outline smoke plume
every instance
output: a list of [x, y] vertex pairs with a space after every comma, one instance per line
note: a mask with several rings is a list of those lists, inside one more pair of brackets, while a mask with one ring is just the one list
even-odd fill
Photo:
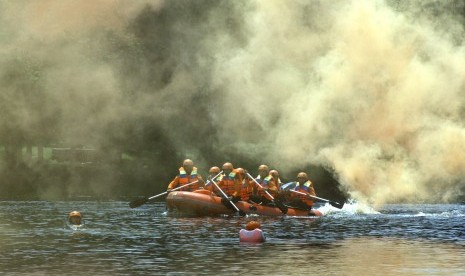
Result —
[[0, 100], [0, 138], [3, 143], [53, 143], [90, 145], [106, 149], [117, 149], [148, 161], [164, 178], [173, 174], [184, 157], [192, 158], [203, 169], [228, 161], [240, 164], [241, 160], [270, 164], [284, 174], [311, 164], [325, 166], [354, 198], [380, 204], [388, 202], [454, 201], [464, 193], [465, 159], [465, 93], [464, 3], [460, 1], [211, 1], [127, 1], [109, 0], [87, 1], [5, 1], [1, 2], [0, 47]]

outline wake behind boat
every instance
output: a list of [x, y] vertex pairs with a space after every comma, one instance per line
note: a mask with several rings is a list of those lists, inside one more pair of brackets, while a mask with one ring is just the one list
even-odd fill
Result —
[[[198, 216], [207, 216], [230, 215], [234, 214], [235, 211], [226, 207], [221, 201], [221, 197], [216, 196], [207, 190], [198, 190], [193, 192], [181, 191], [177, 191], [169, 193], [166, 199], [167, 206], [170, 211], [174, 210], [183, 214]], [[264, 216], [282, 216], [283, 214], [281, 210], [277, 207], [254, 204], [242, 201], [238, 201], [235, 205], [246, 214], [254, 214]], [[291, 216], [309, 216], [309, 211], [295, 208], [289, 207], [286, 215]], [[313, 216], [322, 216], [323, 214], [317, 210], [312, 210], [314, 214]]]

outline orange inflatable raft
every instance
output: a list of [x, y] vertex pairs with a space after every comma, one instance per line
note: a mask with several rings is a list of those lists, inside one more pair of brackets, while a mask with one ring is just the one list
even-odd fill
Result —
[[[166, 199], [166, 203], [169, 210], [173, 210], [188, 215], [201, 216], [230, 215], [235, 213], [235, 211], [226, 207], [226, 206], [221, 203], [221, 197], [214, 195], [208, 190], [198, 190], [193, 192], [181, 191], [177, 191], [169, 193]], [[247, 214], [254, 214], [266, 216], [280, 216], [284, 215], [279, 208], [270, 206], [264, 206], [241, 201], [234, 203], [239, 209]], [[308, 210], [303, 210], [289, 207], [286, 215], [291, 216], [322, 216], [323, 214], [317, 210], [313, 210], [310, 215]]]

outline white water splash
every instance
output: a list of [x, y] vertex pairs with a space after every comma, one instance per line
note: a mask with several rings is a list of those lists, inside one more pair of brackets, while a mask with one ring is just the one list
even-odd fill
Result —
[[464, 213], [459, 210], [452, 210], [454, 211], [450, 211], [444, 212], [440, 214], [441, 216], [450, 217], [465, 217], [465, 213]]
[[413, 216], [415, 217], [428, 217], [449, 218], [460, 217], [464, 217], [465, 215], [465, 213], [462, 212], [458, 210], [454, 210], [450, 211], [447, 211], [439, 213], [428, 213], [420, 212], [417, 214]]
[[85, 225], [84, 224], [76, 225], [68, 223], [67, 222], [67, 227], [74, 231], [80, 231], [85, 229]]
[[327, 203], [323, 206], [317, 209], [318, 210], [323, 213], [324, 216], [331, 214], [343, 214], [347, 215], [368, 214], [379, 214], [381, 213], [377, 211], [372, 208], [372, 207], [368, 205], [363, 203], [357, 202], [354, 200], [349, 200], [349, 202], [344, 204], [343, 208], [339, 209], [334, 207], [328, 203]]

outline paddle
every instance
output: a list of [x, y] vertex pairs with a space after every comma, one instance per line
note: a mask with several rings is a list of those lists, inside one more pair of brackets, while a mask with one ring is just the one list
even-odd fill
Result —
[[244, 216], [246, 215], [246, 213], [238, 208], [229, 198], [224, 192], [217, 184], [213, 179], [214, 179], [214, 177], [211, 181], [219, 191], [220, 191], [224, 198], [228, 200], [229, 202], [239, 214], [239, 215]]
[[[219, 173], [211, 178], [209, 178], [205, 184], [205, 186], [209, 185], [209, 183], [215, 179], [223, 173], [223, 171], [220, 171]], [[209, 175], [208, 177], [210, 177]]]
[[[170, 193], [167, 191], [166, 191], [162, 193], [148, 198], [142, 198], [134, 200], [129, 203], [130, 208], [135, 208], [140, 206], [148, 202], [148, 201], [164, 195]], [[196, 183], [200, 181], [198, 180], [191, 182], [181, 186], [175, 188], [170, 191], [170, 192], [175, 191], [183, 188]]]
[[332, 201], [315, 196], [314, 196], [297, 191], [291, 190], [290, 191], [292, 192], [307, 196], [314, 199], [321, 201], [330, 203], [333, 206], [339, 209], [342, 209], [344, 205], [344, 203], [340, 203]]
[[280, 202], [278, 203], [272, 195], [265, 189], [264, 188], [260, 183], [248, 173], [247, 174], [247, 175], [250, 179], [254, 181], [254, 183], [260, 187], [271, 199], [274, 204], [278, 207], [283, 214], [286, 214], [288, 210], [289, 209]]

